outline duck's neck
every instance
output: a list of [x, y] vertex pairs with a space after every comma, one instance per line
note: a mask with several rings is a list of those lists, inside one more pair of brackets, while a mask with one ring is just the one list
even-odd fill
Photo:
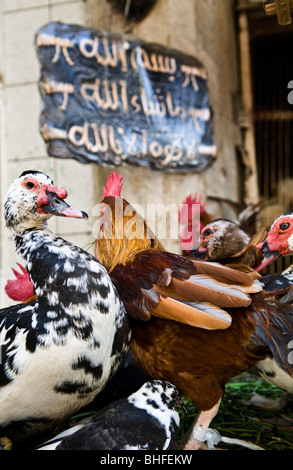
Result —
[[17, 253], [19, 254], [26, 260], [29, 253], [33, 251], [43, 244], [44, 237], [49, 237], [53, 240], [55, 236], [48, 228], [46, 225], [42, 225], [38, 226], [34, 226], [30, 228], [26, 228], [25, 230], [21, 231], [15, 231], [13, 234], [13, 239], [16, 249]]
[[[67, 277], [70, 271], [74, 271], [70, 264], [74, 265], [74, 260], [70, 258], [76, 257], [77, 253], [74, 246], [57, 236], [46, 227], [38, 228], [26, 229], [22, 234], [14, 234], [14, 242], [16, 247], [16, 251], [26, 260], [26, 267], [34, 286], [35, 291], [37, 298], [49, 293], [50, 289], [53, 290], [62, 284]], [[65, 262], [68, 261], [68, 268], [66, 273]]]
[[[41, 333], [36, 340], [47, 346], [53, 342], [57, 344], [64, 344], [73, 333], [76, 337], [91, 341], [94, 346], [98, 330], [93, 321], [98, 317], [97, 304], [100, 294], [96, 294], [98, 283], [102, 284], [102, 266], [92, 259], [91, 255], [85, 252], [80, 248], [57, 236], [49, 230], [27, 229], [21, 236], [17, 234], [14, 238], [17, 251], [25, 258], [28, 272], [33, 283], [36, 296], [34, 326]], [[109, 307], [105, 299], [105, 310]]]

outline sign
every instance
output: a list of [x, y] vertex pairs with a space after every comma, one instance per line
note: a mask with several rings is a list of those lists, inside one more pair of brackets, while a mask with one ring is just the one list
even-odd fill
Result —
[[56, 22], [51, 22], [40, 28], [35, 35], [37, 53], [41, 66], [41, 74], [39, 86], [44, 105], [40, 118], [40, 131], [47, 145], [48, 154], [55, 157], [76, 159], [83, 163], [95, 162], [100, 165], [113, 167], [125, 164], [179, 172], [202, 171], [215, 161], [216, 153], [212, 130], [213, 122], [207, 86], [206, 70], [199, 61], [192, 57], [156, 44], [146, 43], [128, 36]]

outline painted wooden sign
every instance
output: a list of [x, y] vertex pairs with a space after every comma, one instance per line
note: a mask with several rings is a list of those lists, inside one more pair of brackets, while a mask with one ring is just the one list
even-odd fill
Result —
[[206, 69], [194, 58], [156, 44], [143, 42], [128, 36], [56, 22], [51, 22], [39, 29], [34, 37], [41, 70], [39, 86], [44, 105], [40, 118], [40, 129], [47, 146], [48, 154], [55, 157], [76, 159], [83, 163], [94, 162], [100, 165], [113, 167], [125, 164], [136, 166], [148, 166], [153, 169], [179, 171], [202, 171], [215, 161], [216, 151], [213, 135], [213, 121], [207, 85]]

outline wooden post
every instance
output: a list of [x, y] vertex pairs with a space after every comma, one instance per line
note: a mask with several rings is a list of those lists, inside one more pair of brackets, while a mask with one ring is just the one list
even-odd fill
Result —
[[257, 171], [255, 149], [254, 129], [253, 120], [253, 98], [251, 74], [250, 49], [250, 45], [249, 24], [247, 15], [245, 12], [241, 12], [238, 19], [239, 23], [240, 58], [241, 72], [242, 100], [243, 98], [244, 111], [246, 115], [246, 125], [244, 131], [244, 149], [247, 157], [245, 162], [246, 168], [246, 175], [244, 189], [245, 204], [258, 202], [259, 198]]

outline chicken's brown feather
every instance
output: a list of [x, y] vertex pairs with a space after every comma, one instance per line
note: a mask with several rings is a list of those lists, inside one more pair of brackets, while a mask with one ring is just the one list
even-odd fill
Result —
[[130, 345], [134, 359], [148, 376], [166, 380], [177, 384], [185, 397], [193, 401], [199, 410], [208, 410], [220, 399], [224, 392], [225, 382], [247, 370], [256, 362], [264, 358], [267, 352], [267, 348], [261, 348], [261, 352], [255, 347], [249, 347], [249, 340], [254, 324], [253, 316], [245, 308], [245, 313], [240, 309], [233, 313], [233, 321], [231, 327], [226, 330], [207, 331], [201, 328], [195, 328], [165, 319], [153, 318], [148, 323], [134, 322], [133, 337]]
[[110, 273], [117, 263], [124, 264], [128, 261], [134, 260], [136, 254], [143, 250], [150, 248], [164, 251], [163, 247], [149, 228], [144, 220], [127, 201], [120, 197], [106, 196], [103, 201], [103, 207], [104, 211], [103, 218], [103, 222], [100, 228], [97, 242], [95, 246], [95, 255]]

